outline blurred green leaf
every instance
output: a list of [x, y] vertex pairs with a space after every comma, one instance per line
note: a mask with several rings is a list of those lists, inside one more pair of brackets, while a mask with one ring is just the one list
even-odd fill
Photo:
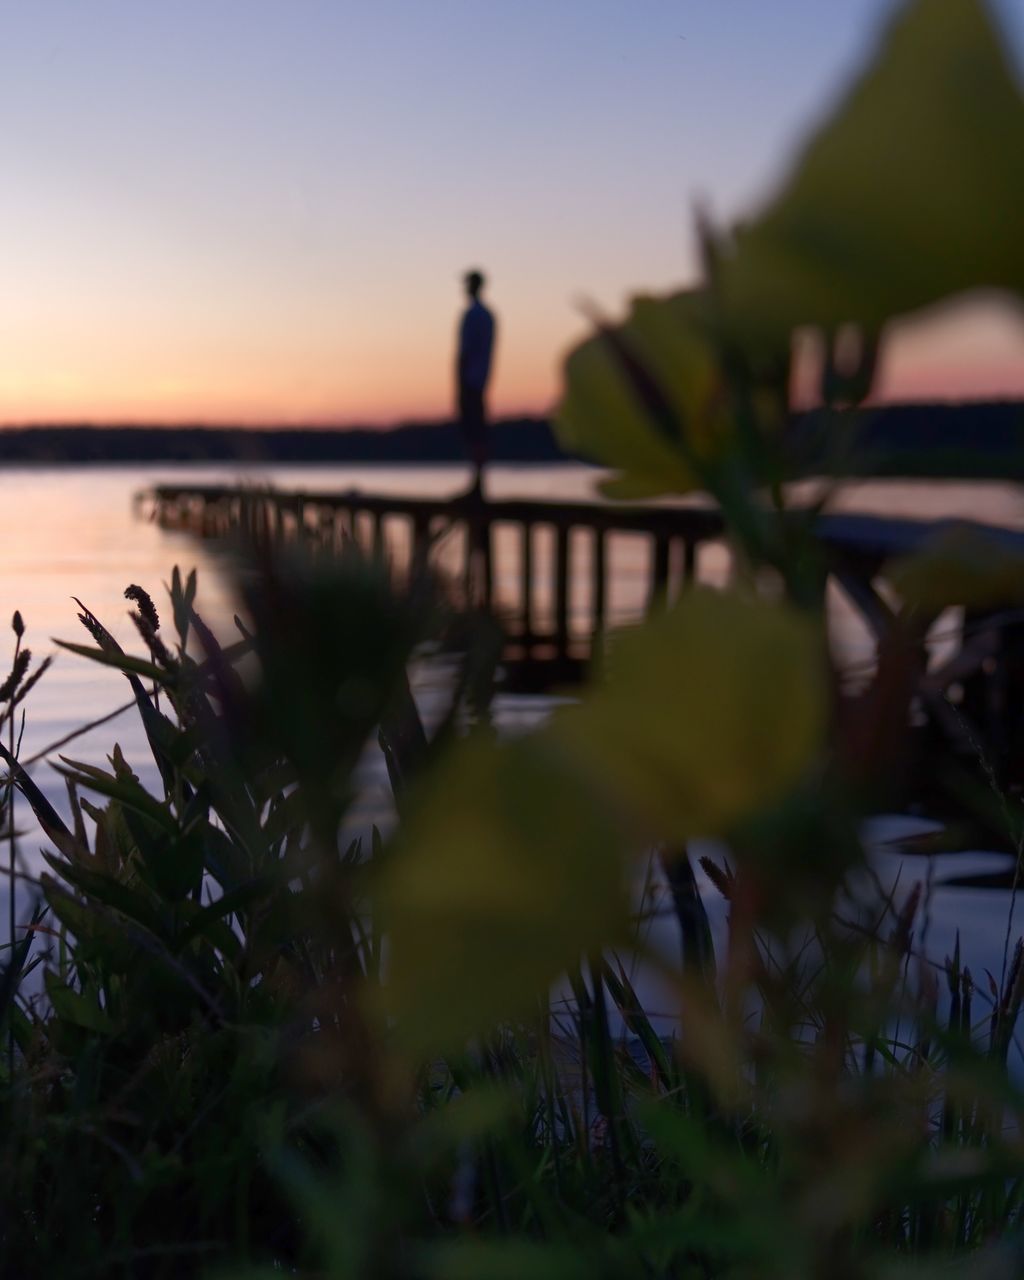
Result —
[[701, 486], [701, 466], [729, 445], [733, 433], [723, 397], [722, 381], [713, 348], [701, 325], [699, 294], [683, 292], [661, 299], [643, 297], [634, 299], [631, 313], [623, 325], [599, 332], [571, 352], [566, 363], [566, 394], [556, 414], [555, 426], [563, 446], [607, 465], [623, 469], [624, 476], [605, 485], [610, 496], [638, 498], [669, 492], [685, 492]]
[[610, 1273], [597, 1265], [597, 1258], [576, 1245], [560, 1242], [547, 1243], [531, 1242], [521, 1239], [462, 1241], [433, 1245], [422, 1252], [423, 1275], [442, 1280], [516, 1280], [590, 1280]]
[[205, 830], [199, 826], [170, 836], [131, 810], [125, 808], [124, 818], [138, 849], [139, 859], [136, 865], [140, 876], [159, 897], [171, 903], [178, 903], [188, 895], [197, 891], [201, 883], [205, 848]]
[[53, 972], [47, 971], [45, 975], [45, 983], [47, 995], [57, 1016], [63, 1020], [83, 1029], [106, 1035], [112, 1034], [115, 1029], [114, 1021], [99, 1007], [97, 1002], [63, 984]]
[[423, 1118], [415, 1133], [414, 1142], [418, 1158], [426, 1162], [456, 1149], [460, 1144], [478, 1141], [512, 1128], [520, 1116], [520, 1101], [513, 1089], [507, 1085], [486, 1081], [475, 1081], [472, 1087], [460, 1092]]
[[45, 833], [62, 852], [68, 855], [77, 847], [75, 837], [38, 786], [16, 758], [0, 742], [0, 760], [7, 764], [11, 777], [31, 807], [40, 825]]
[[830, 330], [854, 321], [873, 334], [889, 319], [968, 289], [997, 286], [1024, 295], [1024, 239], [1020, 229], [1024, 202], [1024, 100], [983, 0], [912, 0], [898, 12], [869, 67], [803, 151], [775, 201], [738, 236], [735, 258], [725, 263], [719, 280], [726, 309], [745, 337], [788, 333], [800, 324], [816, 324]]
[[180, 569], [176, 565], [173, 570], [170, 591], [172, 606], [181, 651], [184, 655], [188, 643], [193, 607], [197, 589], [196, 569], [190, 571], [186, 584], [182, 583]]
[[626, 852], [645, 837], [672, 839], [720, 833], [792, 787], [814, 758], [824, 727], [825, 686], [820, 637], [812, 624], [788, 609], [737, 595], [695, 590], [669, 612], [617, 640], [609, 664], [609, 680], [581, 705], [561, 712], [544, 731], [503, 745], [478, 737], [463, 744], [426, 781], [379, 885], [384, 926], [391, 940], [388, 1006], [408, 1044], [423, 1053], [450, 1046], [504, 1018], [524, 1011], [564, 969], [620, 936], [626, 917]]
[[197, 907], [185, 916], [188, 922], [178, 940], [179, 948], [196, 939], [205, 937], [230, 954], [234, 954], [238, 947], [238, 940], [225, 923], [226, 918], [255, 903], [265, 901], [277, 884], [273, 878], [265, 877], [249, 881], [228, 892], [202, 908]]
[[479, 736], [464, 743], [425, 779], [398, 845], [386, 861], [379, 885], [381, 913], [390, 942], [387, 1006], [406, 1045], [422, 1053], [455, 1046], [503, 1018], [529, 1013], [551, 982], [585, 953], [624, 935], [627, 919], [626, 868], [621, 835], [601, 793], [556, 742], [538, 736], [501, 745]]
[[110, 973], [125, 973], [138, 959], [137, 952], [109, 914], [96, 911], [92, 905], [66, 891], [51, 877], [44, 874], [41, 879], [46, 902], [57, 919], [73, 936], [77, 954], [84, 961], [100, 957]]
[[53, 642], [59, 647], [73, 654], [116, 669], [126, 674], [140, 676], [160, 684], [166, 683], [168, 673], [150, 661], [139, 658], [119, 650], [111, 650], [64, 641], [54, 638]]
[[[53, 871], [64, 880], [101, 905], [110, 907], [156, 935], [163, 933], [163, 924], [158, 910], [148, 898], [131, 886], [124, 884], [108, 875], [89, 870], [83, 866], [70, 863], [43, 850], [42, 855]], [[48, 879], [44, 876], [42, 882], [45, 893], [48, 889]]]
[[701, 589], [686, 593], [674, 608], [615, 638], [609, 656], [607, 681], [578, 708], [568, 708], [554, 718], [550, 732], [554, 742], [593, 773], [597, 788], [618, 798], [649, 837], [669, 841], [720, 834], [793, 786], [814, 758], [823, 738], [826, 703], [824, 642], [816, 626], [795, 611], [740, 594]]
[[907, 605], [927, 615], [936, 615], [947, 607], [957, 605], [978, 609], [1013, 606], [1024, 602], [1024, 554], [994, 536], [968, 526], [944, 530], [926, 544], [920, 552], [893, 562], [886, 570], [885, 576]]
[[62, 756], [63, 766], [53, 766], [57, 772], [70, 779], [78, 786], [94, 791], [116, 801], [127, 809], [132, 809], [145, 817], [157, 827], [171, 833], [177, 832], [177, 823], [169, 808], [145, 789], [135, 775], [115, 777], [98, 767]]
[[751, 436], [738, 437], [739, 405], [730, 398], [725, 366], [740, 373], [752, 396], [747, 407], [761, 427], [777, 425], [785, 398], [785, 355], [794, 328], [814, 323], [833, 333], [846, 323], [857, 323], [867, 338], [853, 367], [838, 363], [829, 376], [856, 401], [868, 392], [874, 368], [874, 339], [887, 320], [966, 290], [993, 286], [1024, 296], [1024, 239], [1018, 232], [1024, 202], [1024, 100], [981, 0], [912, 0], [891, 24], [876, 60], [804, 150], [774, 202], [737, 235], [733, 253], [715, 248], [710, 294], [692, 290], [661, 299], [638, 298], [624, 325], [600, 331], [573, 351], [566, 363], [566, 394], [554, 421], [564, 446], [623, 472], [605, 485], [608, 496], [633, 499], [716, 486], [716, 463], [743, 454], [755, 478], [763, 471]]

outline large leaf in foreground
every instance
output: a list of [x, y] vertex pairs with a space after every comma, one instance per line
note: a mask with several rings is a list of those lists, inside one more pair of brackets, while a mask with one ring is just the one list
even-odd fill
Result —
[[430, 776], [380, 882], [380, 906], [390, 941], [388, 1011], [397, 1017], [400, 1036], [409, 1048], [423, 1053], [450, 1047], [506, 1017], [527, 1013], [559, 973], [578, 962], [582, 954], [624, 935], [627, 912], [622, 836], [605, 801], [571, 759], [541, 734], [506, 745], [471, 738]]
[[816, 626], [794, 610], [743, 595], [702, 589], [688, 592], [673, 609], [615, 640], [609, 661], [609, 679], [581, 707], [569, 709], [556, 718], [549, 733], [593, 773], [595, 784], [629, 810], [638, 829], [665, 840], [722, 834], [794, 785], [812, 760], [822, 740], [826, 701], [823, 641]]
[[926, 543], [918, 553], [894, 561], [886, 570], [886, 577], [905, 603], [927, 615], [936, 615], [948, 606], [962, 606], [972, 609], [1006, 608], [1024, 603], [1024, 551], [998, 536], [995, 531], [984, 531], [965, 524], [944, 529]]
[[602, 330], [571, 352], [566, 363], [566, 394], [556, 414], [555, 426], [563, 446], [610, 466], [621, 468], [625, 476], [613, 486], [615, 496], [636, 497], [701, 488], [703, 469], [732, 439], [721, 377], [712, 347], [702, 327], [700, 296], [681, 292], [668, 298], [636, 298], [625, 324]]
[[502, 1019], [527, 1011], [562, 971], [624, 934], [628, 853], [648, 840], [720, 834], [779, 798], [802, 777], [819, 746], [824, 719], [825, 686], [820, 635], [794, 611], [746, 597], [703, 590], [689, 593], [673, 610], [617, 640], [607, 685], [556, 717], [544, 730], [503, 745], [478, 736], [461, 745], [426, 781], [379, 882], [381, 908], [391, 947], [388, 1006], [407, 1045], [421, 1053], [446, 1048]]
[[804, 151], [779, 195], [738, 239], [736, 256], [720, 277], [725, 303], [745, 334], [788, 333], [799, 324], [817, 324], [831, 330], [853, 321], [876, 333], [888, 319], [965, 290], [988, 286], [1024, 294], [1024, 238], [1021, 234], [1024, 186], [1024, 100], [983, 0], [911, 0], [894, 19], [872, 64]]

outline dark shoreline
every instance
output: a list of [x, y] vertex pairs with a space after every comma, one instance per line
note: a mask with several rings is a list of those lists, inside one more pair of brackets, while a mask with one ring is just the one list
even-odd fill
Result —
[[[450, 423], [400, 425], [392, 428], [263, 428], [184, 426], [179, 427], [66, 425], [11, 427], [0, 430], [0, 463], [58, 464], [174, 462], [181, 463], [220, 463], [287, 464], [324, 463], [441, 464], [465, 461], [465, 450], [458, 426]], [[496, 421], [489, 433], [492, 460], [504, 463], [558, 463], [572, 460], [558, 447], [549, 423], [542, 419], [525, 418]]]
[[[95, 464], [140, 463], [294, 465], [318, 463], [420, 465], [462, 463], [466, 458], [464, 443], [457, 423], [407, 423], [389, 428], [152, 426], [114, 426], [63, 424], [0, 427], [0, 464]], [[828, 414], [817, 411], [794, 416], [788, 432], [795, 473], [811, 474], [821, 469], [853, 476], [899, 476], [1024, 479], [1024, 401], [1004, 401], [892, 405]], [[494, 463], [539, 465], [589, 461], [561, 450], [548, 419], [532, 417], [501, 419], [489, 427], [489, 453]]]

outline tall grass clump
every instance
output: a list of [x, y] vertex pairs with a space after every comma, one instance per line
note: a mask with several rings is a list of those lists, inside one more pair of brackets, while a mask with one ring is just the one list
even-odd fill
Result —
[[[479, 726], [467, 742], [455, 731], [466, 694], [459, 678], [438, 731], [427, 737], [409, 694], [406, 671], [436, 622], [422, 595], [397, 594], [377, 566], [276, 549], [244, 580], [248, 615], [234, 644], [219, 643], [194, 611], [195, 577], [171, 583], [172, 640], [154, 613], [137, 611], [144, 656], [126, 653], [87, 607], [80, 612], [94, 644], [67, 646], [128, 676], [160, 784], [148, 790], [116, 745], [105, 769], [63, 756], [68, 818], [61, 817], [12, 755], [8, 775], [43, 829], [45, 873], [19, 872], [25, 923], [4, 968], [2, 1016], [14, 1047], [1, 1084], [2, 1268], [7, 1274], [441, 1276], [881, 1275], [985, 1252], [988, 1266], [1012, 1254], [1024, 1185], [1014, 1041], [1024, 983], [1018, 943], [1001, 982], [976, 983], [959, 952], [936, 964], [915, 944], [923, 907], [920, 888], [899, 898], [871, 880], [853, 810], [827, 764], [732, 832], [713, 857], [663, 842], [646, 892], [629, 882], [648, 838], [605, 830], [627, 795], [564, 794], [601, 761], [580, 756], [581, 716], [612, 715], [612, 679], [529, 738], [503, 744]], [[400, 819], [392, 831], [345, 837], [360, 762], [378, 738], [390, 767]], [[659, 973], [671, 1020], [637, 993], [637, 964]], [[679, 957], [661, 955], [644, 940], [666, 913], [676, 921]], [[727, 904], [728, 934], [712, 946], [713, 894]]]

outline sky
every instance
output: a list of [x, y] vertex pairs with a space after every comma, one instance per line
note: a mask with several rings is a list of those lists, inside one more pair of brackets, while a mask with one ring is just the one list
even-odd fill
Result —
[[[453, 349], [463, 270], [482, 266], [500, 330], [490, 404], [495, 413], [544, 412], [557, 400], [565, 351], [586, 332], [585, 302], [620, 316], [633, 293], [668, 291], [697, 278], [692, 227], [697, 204], [727, 224], [764, 200], [802, 139], [862, 63], [892, 0], [381, 0], [0, 0], [0, 263], [0, 421], [379, 423], [446, 416], [451, 410]], [[1024, 393], [1024, 327], [984, 303], [909, 331], [888, 356], [881, 377], [886, 396]], [[992, 0], [1023, 66], [1024, 3]]]

